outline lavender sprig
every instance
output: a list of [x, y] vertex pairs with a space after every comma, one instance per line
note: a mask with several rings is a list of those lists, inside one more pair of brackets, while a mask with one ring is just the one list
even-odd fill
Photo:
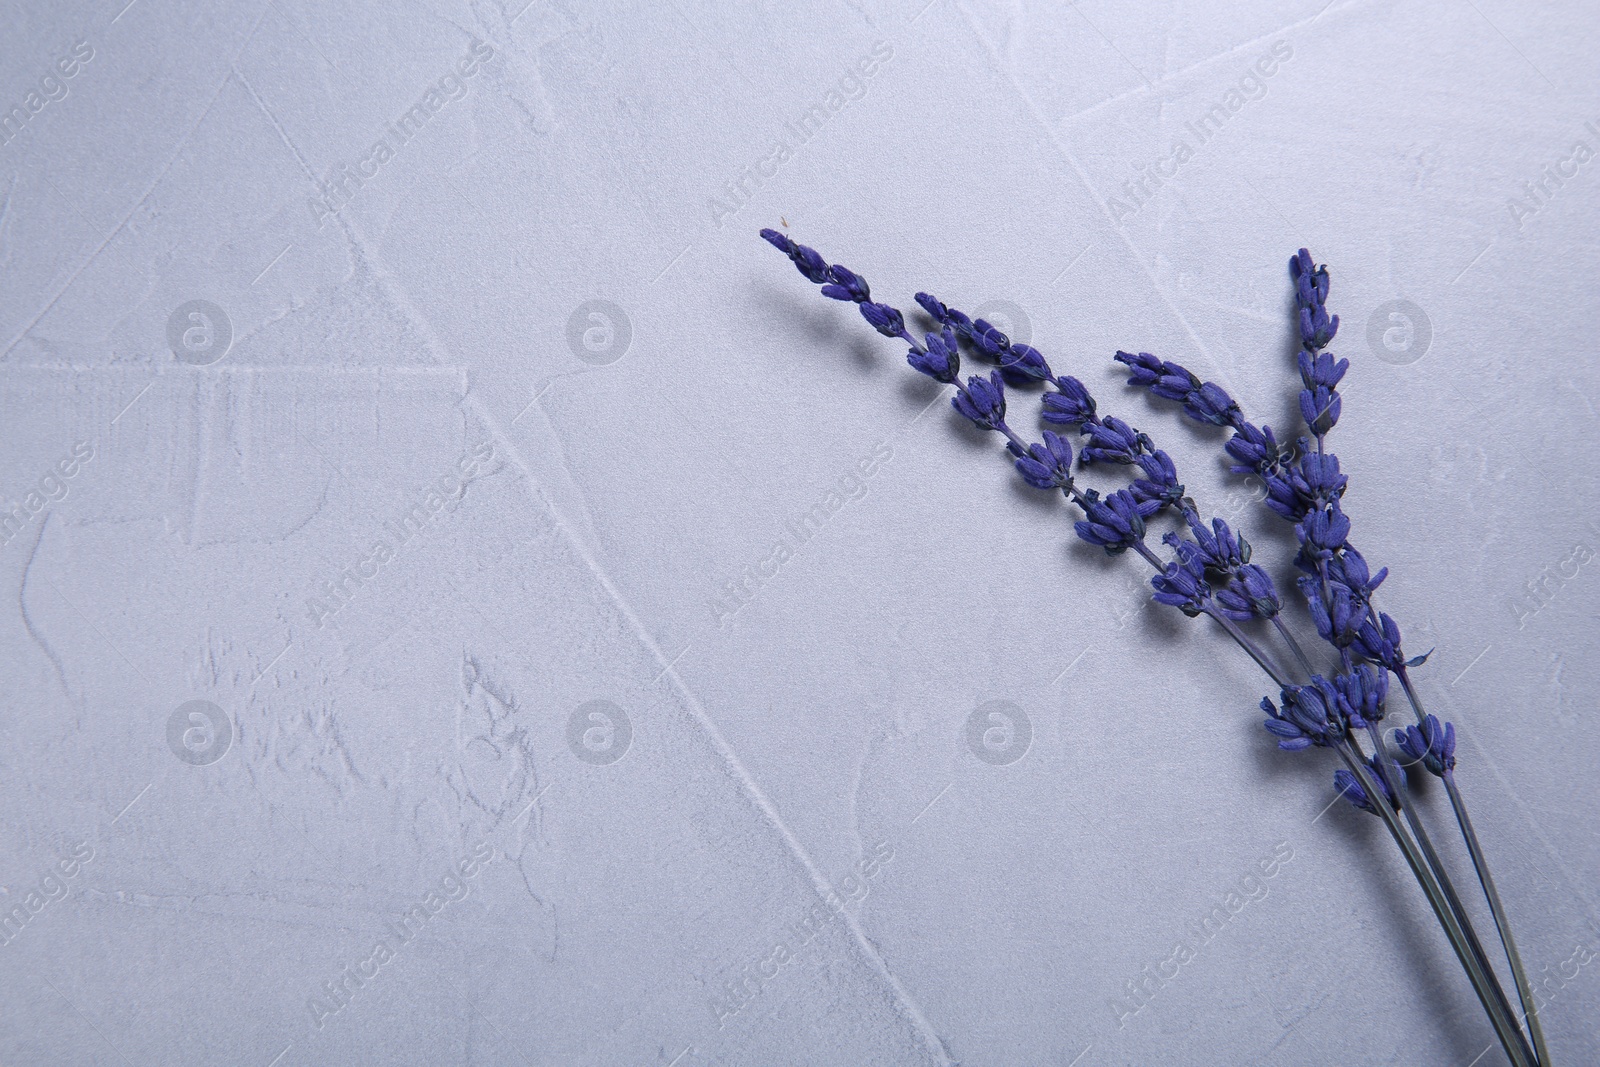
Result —
[[[956, 390], [953, 408], [982, 429], [1002, 433], [1019, 473], [1035, 488], [1058, 488], [1086, 514], [1075, 526], [1079, 536], [1115, 555], [1133, 549], [1155, 568], [1155, 599], [1191, 614], [1211, 615], [1279, 685], [1284, 711], [1263, 699], [1269, 726], [1283, 748], [1330, 747], [1346, 765], [1335, 777], [1336, 788], [1355, 805], [1382, 817], [1422, 887], [1515, 1064], [1536, 1063], [1441, 863], [1405, 796], [1405, 780], [1379, 732], [1390, 670], [1396, 671], [1421, 721], [1421, 708], [1404, 670], [1408, 666], [1394, 621], [1371, 608], [1371, 595], [1387, 572], [1372, 576], [1348, 541], [1350, 523], [1339, 505], [1347, 480], [1325, 448], [1325, 436], [1337, 423], [1342, 404], [1337, 388], [1349, 364], [1323, 351], [1337, 332], [1338, 318], [1327, 314], [1328, 277], [1303, 248], [1291, 263], [1302, 339], [1300, 408], [1316, 444], [1303, 437], [1286, 450], [1268, 427], [1255, 428], [1224, 390], [1150, 354], [1117, 353], [1135, 383], [1182, 404], [1190, 418], [1235, 430], [1227, 448], [1237, 471], [1255, 473], [1267, 481], [1269, 507], [1296, 526], [1302, 582], [1318, 632], [1338, 650], [1343, 669], [1330, 680], [1317, 673], [1279, 618], [1280, 606], [1267, 572], [1248, 562], [1248, 546], [1217, 519], [1207, 533], [1167, 457], [1147, 437], [1116, 418], [1098, 416], [1093, 398], [1075, 377], [1057, 378], [1036, 348], [1012, 344], [1003, 333], [920, 292], [916, 300], [941, 326], [919, 346], [896, 308], [873, 301], [865, 279], [772, 230], [761, 233], [830, 298], [856, 303], [863, 317], [882, 334], [907, 342], [909, 365]], [[1045, 382], [1042, 417], [1049, 422], [1076, 426], [1087, 442], [1078, 451], [1079, 465], [1136, 464], [1145, 477], [1104, 497], [1077, 487], [1071, 473], [1072, 447], [1064, 438], [1048, 432], [1043, 444], [1026, 444], [1006, 422], [1006, 386]], [[1237, 627], [1238, 620], [1269, 617], [1312, 679], [1308, 685], [1294, 686]], [[1146, 543], [1146, 518], [1174, 506], [1195, 534], [1193, 542], [1168, 534], [1176, 558], [1164, 564]], [[991, 374], [959, 381], [961, 344], [998, 366]], [[1357, 731], [1368, 733], [1375, 753], [1363, 756]], [[1520, 964], [1503, 932], [1525, 1001]], [[1462, 822], [1477, 865], [1479, 861], [1469, 824]], [[1379, 672], [1355, 660], [1357, 655], [1384, 668]], [[1402, 811], [1416, 842], [1395, 817]], [[1498, 902], [1491, 886], [1485, 885], [1493, 908]]]
[[[857, 304], [864, 318], [881, 333], [908, 343], [907, 364], [939, 382], [957, 387], [952, 407], [982, 429], [1002, 433], [1016, 468], [1027, 483], [1041, 489], [1059, 488], [1086, 516], [1073, 525], [1078, 536], [1114, 556], [1133, 549], [1158, 572], [1152, 580], [1158, 602], [1172, 604], [1173, 581], [1181, 581], [1179, 562], [1163, 563], [1146, 542], [1146, 519], [1186, 499], [1173, 462], [1142, 433], [1113, 417], [1101, 418], [1086, 387], [1074, 377], [1057, 378], [1038, 349], [1015, 343], [982, 319], [974, 320], [924, 292], [915, 299], [941, 326], [920, 344], [906, 329], [903, 315], [896, 308], [872, 301], [867, 281], [846, 267], [828, 264], [818, 253], [769, 228], [760, 235], [792, 260], [803, 276], [822, 287], [823, 295]], [[1079, 465], [1117, 464], [1138, 466], [1144, 477], [1106, 495], [1077, 486], [1070, 472], [1072, 449], [1066, 439], [1047, 431], [1043, 445], [1026, 443], [1006, 422], [1006, 384], [1047, 383], [1043, 419], [1060, 425], [1075, 425], [1088, 440], [1078, 451]], [[1208, 614], [1276, 681], [1287, 681], [1257, 645], [1238, 629], [1235, 620], [1279, 603], [1269, 575], [1257, 568], [1215, 597], [1209, 584], [1199, 586], [1186, 614]], [[959, 378], [962, 341], [977, 355], [999, 365], [988, 377], [970, 376], [964, 385]]]
[[[1271, 427], [1254, 427], [1222, 387], [1201, 380], [1180, 365], [1145, 354], [1118, 353], [1116, 359], [1129, 367], [1129, 382], [1165, 399], [1180, 402], [1190, 419], [1234, 429], [1225, 449], [1234, 460], [1233, 472], [1261, 476], [1267, 488], [1266, 506], [1293, 524], [1301, 549], [1295, 564], [1308, 573], [1299, 583], [1318, 633], [1339, 652], [1344, 678], [1350, 678], [1357, 657], [1399, 676], [1418, 721], [1426, 728], [1428, 720], [1405, 672], [1427, 657], [1406, 658], [1395, 620], [1372, 607], [1372, 594], [1387, 574], [1386, 568], [1372, 576], [1363, 557], [1349, 542], [1350, 523], [1340, 504], [1348, 480], [1324, 442], [1343, 410], [1338, 387], [1349, 365], [1324, 350], [1337, 334], [1338, 316], [1328, 314], [1329, 275], [1303, 248], [1290, 261], [1301, 346], [1297, 360], [1302, 382], [1298, 408], [1315, 441], [1302, 437], [1289, 449], [1280, 445]], [[1504, 1001], [1477, 935], [1413, 806], [1404, 802], [1405, 780], [1374, 724], [1365, 728], [1376, 750], [1371, 765], [1382, 788], [1401, 806], [1484, 972]], [[1504, 944], [1539, 1059], [1548, 1062], [1532, 997], [1503, 912], [1458, 791], [1450, 789], [1452, 805]], [[1372, 803], [1357, 805], [1376, 814]], [[1355, 803], [1356, 793], [1340, 788]]]

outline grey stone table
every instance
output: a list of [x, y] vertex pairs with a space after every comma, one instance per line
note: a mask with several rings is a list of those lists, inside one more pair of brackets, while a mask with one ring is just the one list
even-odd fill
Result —
[[862, 272], [894, 304], [926, 287], [1028, 339], [1172, 451], [1203, 508], [1236, 521], [1281, 568], [1285, 534], [1216, 459], [1217, 441], [1123, 387], [1108, 357], [1119, 348], [1158, 352], [1224, 384], [1266, 422], [1294, 418], [1288, 255], [1304, 244], [1331, 267], [1349, 377], [1336, 446], [1352, 479], [1346, 503], [1412, 649], [1436, 648], [1418, 684], [1462, 728], [1461, 774], [1547, 1008], [1559, 1064], [1600, 1062], [1597, 655], [1596, 276], [1600, 274], [1600, 16], [1592, 4], [1446, 0], [1202, 4], [948, 0], [779, 4], [546, 1], [14, 0], [0, 12], [0, 694], [0, 1064], [512, 1064], [1469, 1065], [1493, 1035], [1378, 822], [1332, 800], [1329, 760], [1278, 753], [1259, 726], [1262, 678], [1216, 634], [1148, 604], [1143, 574], [1074, 542], [1065, 508], [1038, 499], [849, 308], [823, 301], [755, 233], [776, 225]]

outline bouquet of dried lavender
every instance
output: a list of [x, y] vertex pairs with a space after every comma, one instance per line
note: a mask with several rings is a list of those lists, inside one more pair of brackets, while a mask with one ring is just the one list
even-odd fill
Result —
[[[938, 327], [916, 340], [899, 309], [873, 300], [865, 279], [771, 228], [760, 233], [831, 299], [853, 303], [877, 332], [907, 344], [912, 368], [955, 390], [952, 406], [970, 422], [1004, 437], [1009, 458], [1029, 486], [1061, 493], [1084, 513], [1075, 533], [1113, 556], [1131, 551], [1153, 568], [1154, 601], [1212, 620], [1262, 668], [1279, 693], [1261, 700], [1266, 729], [1284, 751], [1327, 749], [1338, 759], [1334, 787], [1354, 806], [1380, 819], [1409, 865], [1514, 1067], [1550, 1067], [1531, 988], [1455, 776], [1456, 728], [1427, 713], [1407, 671], [1427, 657], [1406, 658], [1397, 624], [1373, 602], [1388, 569], [1373, 571], [1350, 539], [1351, 523], [1339, 504], [1348, 480], [1326, 442], [1341, 413], [1340, 383], [1349, 365], [1327, 351], [1339, 324], [1326, 310], [1330, 276], [1303, 248], [1289, 261], [1301, 343], [1299, 408], [1308, 434], [1281, 442], [1270, 426], [1256, 426], [1224, 389], [1150, 353], [1116, 353], [1132, 384], [1177, 404], [1189, 418], [1231, 432], [1224, 446], [1235, 474], [1258, 477], [1266, 487], [1265, 505], [1294, 526], [1299, 589], [1316, 631], [1338, 656], [1335, 670], [1321, 673], [1281, 618], [1283, 606], [1270, 573], [1252, 561], [1252, 546], [1218, 517], [1206, 522], [1178, 478], [1173, 460], [1144, 433], [1100, 410], [1081, 380], [1055, 374], [1040, 352], [922, 292], [914, 298]], [[1416, 766], [1443, 780], [1467, 855], [1489, 907], [1519, 1001], [1513, 1005], [1414, 802], [1406, 770]], [[1078, 468], [1126, 467], [1134, 477], [1109, 493], [1079, 485], [1070, 437], [1045, 429], [1039, 442], [1025, 441], [1007, 421], [1007, 388], [1042, 386], [1042, 420], [1078, 432]], [[1394, 676], [1417, 722], [1387, 734], [1382, 729]], [[1165, 512], [1176, 516], [1178, 529], [1160, 537], [1167, 554], [1150, 545], [1146, 522]], [[1265, 620], [1276, 643], [1259, 643], [1240, 624]], [[987, 375], [959, 376], [964, 354], [990, 365]]]

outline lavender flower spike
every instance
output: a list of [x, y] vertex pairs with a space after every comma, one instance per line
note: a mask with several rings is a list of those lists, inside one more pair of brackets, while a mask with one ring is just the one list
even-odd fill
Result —
[[828, 265], [816, 251], [793, 241], [781, 232], [769, 228], [759, 231], [762, 238], [787, 255], [806, 279], [822, 286], [822, 294], [833, 299], [855, 302], [864, 318], [880, 333], [888, 337], [910, 339], [905, 330], [903, 316], [898, 310], [888, 305], [871, 302], [869, 285], [863, 278], [841, 265]]

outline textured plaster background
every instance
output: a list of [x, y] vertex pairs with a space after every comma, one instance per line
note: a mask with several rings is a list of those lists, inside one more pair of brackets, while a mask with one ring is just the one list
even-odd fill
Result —
[[[1276, 752], [1258, 725], [1262, 678], [1212, 631], [1143, 605], [1142, 574], [1073, 542], [1063, 508], [1040, 501], [850, 309], [823, 301], [754, 232], [780, 220], [905, 308], [918, 287], [996, 314], [1169, 448], [1205, 509], [1234, 518], [1281, 564], [1285, 536], [1221, 469], [1214, 439], [1121, 387], [1108, 359], [1118, 347], [1159, 352], [1225, 384], [1260, 419], [1288, 425], [1294, 401], [1286, 259], [1302, 243], [1330, 265], [1349, 377], [1336, 446], [1353, 480], [1345, 503], [1414, 651], [1437, 645], [1420, 685], [1462, 728], [1462, 777], [1531, 968], [1551, 992], [1547, 1024], [1559, 1064], [1600, 1062], [1600, 950], [1596, 666], [1595, 281], [1600, 264], [1600, 14], [1592, 4], [1441, 0], [1264, 3], [710, 2], [11, 0], [0, 23], [0, 492], [12, 518], [0, 556], [0, 911], [19, 914], [0, 945], [0, 1064], [475, 1064], [1458, 1065], [1474, 1062], [1493, 1035], [1379, 824], [1330, 800], [1329, 760]], [[1242, 884], [1255, 896], [1169, 980], [1147, 976]], [[819, 502], [827, 519], [776, 568], [774, 546]], [[1189, 125], [1240, 89], [1204, 139]]]

